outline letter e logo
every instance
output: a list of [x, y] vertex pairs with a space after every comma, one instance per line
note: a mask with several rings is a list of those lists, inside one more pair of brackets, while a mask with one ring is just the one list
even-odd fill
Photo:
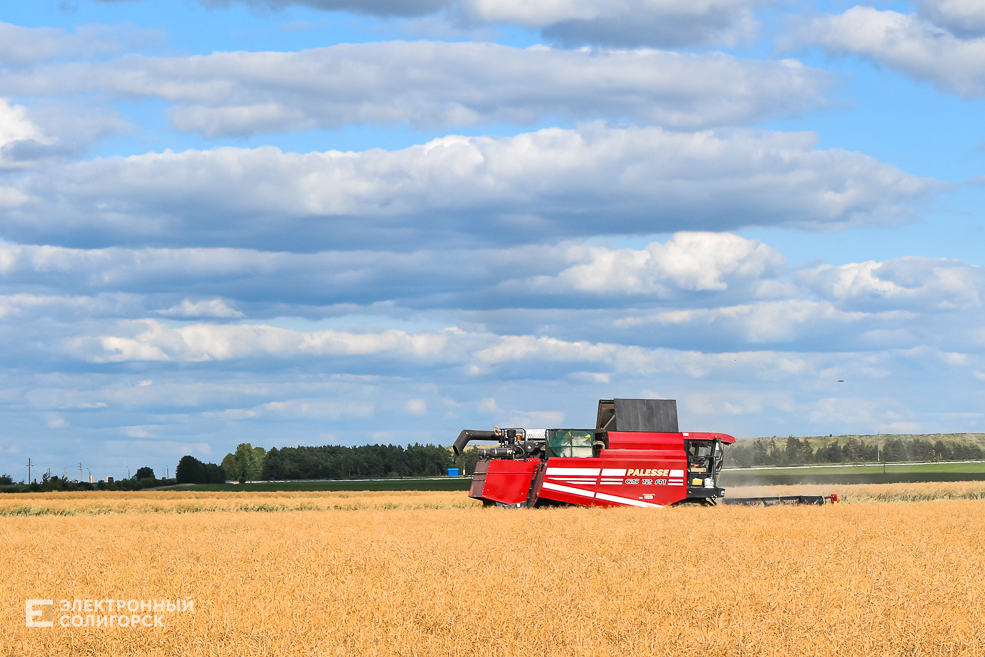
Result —
[[26, 627], [53, 627], [54, 613], [54, 605], [53, 600], [48, 600], [35, 599], [31, 600], [26, 600]]

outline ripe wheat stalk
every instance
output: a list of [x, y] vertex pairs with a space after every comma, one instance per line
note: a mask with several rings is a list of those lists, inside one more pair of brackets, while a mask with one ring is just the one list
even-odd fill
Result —
[[[945, 499], [983, 490], [972, 486], [924, 485], [934, 501], [900, 504], [875, 501], [890, 494], [880, 487], [855, 487], [856, 503], [822, 507], [618, 509], [562, 508], [512, 511], [481, 507], [458, 493], [113, 494], [0, 497], [0, 593], [0, 655], [632, 655], [815, 655], [978, 654], [984, 651], [981, 624], [985, 586], [976, 567], [985, 560], [985, 506], [975, 499]], [[25, 627], [25, 599], [194, 599], [194, 613], [168, 614], [164, 628]], [[913, 484], [895, 488], [897, 499], [921, 499]], [[51, 513], [3, 513], [18, 506], [52, 509]]]

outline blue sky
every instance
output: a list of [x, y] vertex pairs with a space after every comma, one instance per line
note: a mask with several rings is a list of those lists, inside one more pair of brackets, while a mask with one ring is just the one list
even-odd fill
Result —
[[450, 443], [461, 428], [592, 426], [598, 398], [659, 396], [678, 399], [683, 427], [749, 436], [984, 431], [985, 366], [982, 259], [985, 167], [985, 6], [974, 0], [854, 3], [739, 0], [502, 0], [186, 0], [2, 2], [0, 35], [0, 471], [24, 478], [29, 457], [39, 470], [119, 476], [147, 464], [161, 474], [185, 454], [217, 462], [242, 441], [266, 447], [303, 444]]

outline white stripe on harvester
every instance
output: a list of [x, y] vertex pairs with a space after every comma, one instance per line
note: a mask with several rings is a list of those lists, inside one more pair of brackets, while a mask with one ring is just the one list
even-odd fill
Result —
[[601, 475], [603, 476], [624, 477], [626, 474], [626, 469], [614, 469], [606, 468], [602, 470]]
[[595, 497], [595, 493], [593, 492], [571, 487], [554, 484], [548, 482], [543, 484], [542, 487], [551, 490], [587, 497]]
[[684, 471], [682, 470], [671, 470], [669, 476], [673, 478], [683, 478], [684, 476]]
[[596, 498], [621, 504], [642, 507], [660, 508], [660, 505], [657, 505], [633, 499], [615, 496], [602, 493], [597, 493]]
[[600, 474], [600, 469], [595, 469], [580, 467], [569, 468], [561, 467], [548, 467], [546, 471], [546, 475], [567, 476], [576, 475], [596, 477]]

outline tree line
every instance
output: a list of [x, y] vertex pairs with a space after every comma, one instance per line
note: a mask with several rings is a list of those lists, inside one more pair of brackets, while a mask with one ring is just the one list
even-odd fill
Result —
[[227, 454], [220, 465], [202, 462], [189, 455], [182, 458], [176, 470], [177, 483], [223, 483], [228, 480], [237, 481], [327, 479], [347, 479], [437, 476], [446, 475], [449, 468], [457, 466], [470, 472], [474, 470], [477, 454], [476, 450], [470, 450], [460, 459], [455, 459], [448, 448], [434, 445], [414, 444], [406, 447], [379, 444], [350, 447], [333, 445], [274, 448], [268, 450], [245, 443], [238, 445], [235, 452]]
[[985, 459], [985, 451], [979, 445], [970, 443], [945, 443], [942, 439], [935, 442], [918, 438], [890, 438], [880, 447], [877, 443], [851, 437], [843, 443], [838, 440], [814, 448], [809, 440], [796, 438], [791, 436], [778, 443], [776, 438], [741, 441], [725, 449], [725, 467], [775, 466], [843, 463], [856, 462], [922, 462]]

